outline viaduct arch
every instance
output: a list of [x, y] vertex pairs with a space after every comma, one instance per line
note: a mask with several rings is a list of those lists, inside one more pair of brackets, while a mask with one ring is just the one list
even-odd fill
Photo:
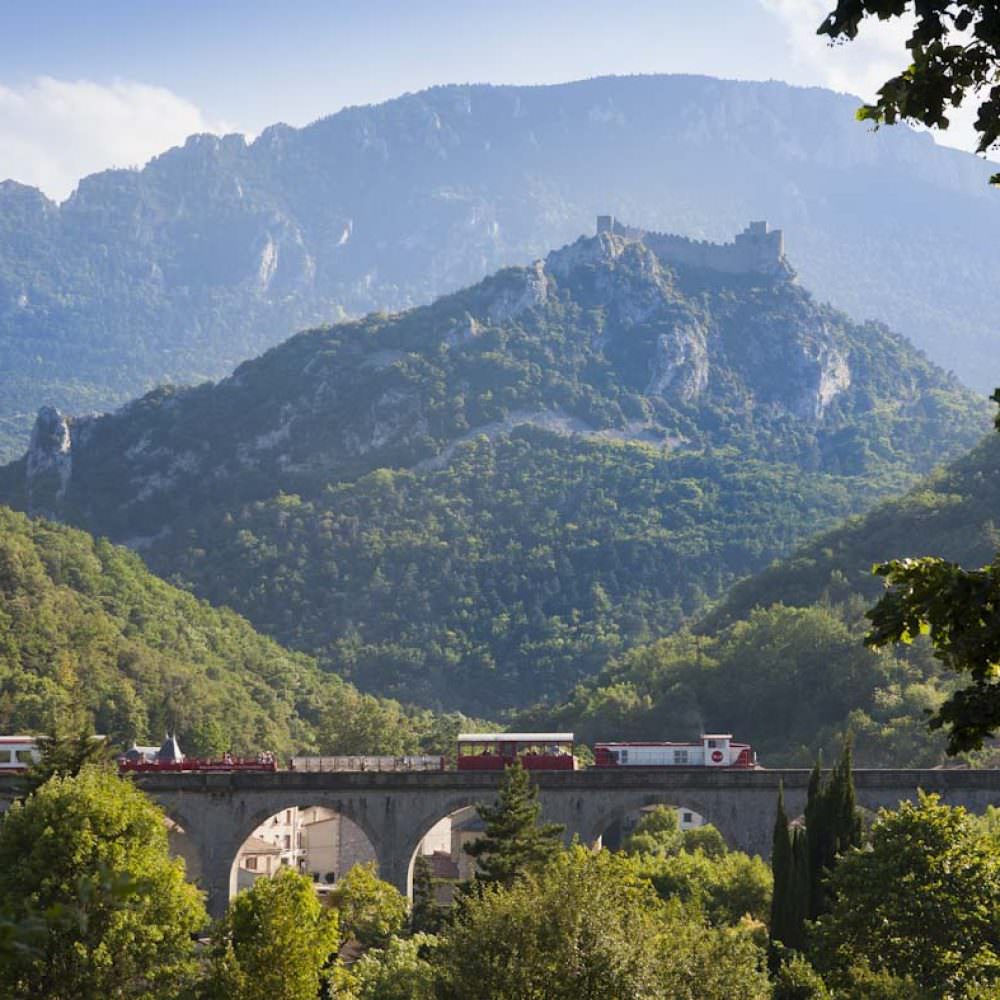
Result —
[[[355, 823], [371, 841], [382, 877], [408, 893], [412, 859], [423, 837], [437, 821], [463, 808], [495, 799], [501, 776], [498, 772], [453, 772], [420, 773], [358, 772], [316, 773], [287, 772], [167, 773], [138, 775], [133, 779], [185, 829], [190, 849], [200, 861], [200, 886], [207, 891], [209, 912], [221, 916], [235, 887], [235, 859], [245, 839], [268, 817], [293, 806], [326, 806]], [[666, 803], [692, 808], [717, 827], [731, 848], [769, 857], [777, 791], [782, 784], [790, 816], [804, 810], [809, 774], [808, 770], [590, 769], [574, 772], [535, 772], [544, 820], [565, 824], [567, 841], [576, 835], [584, 844], [593, 844], [615, 820], [651, 804]], [[917, 798], [917, 789], [939, 793], [944, 802], [980, 813], [989, 805], [1000, 805], [1000, 770], [859, 770], [854, 771], [858, 805], [872, 811]], [[0, 775], [0, 812], [9, 804], [15, 779]]]

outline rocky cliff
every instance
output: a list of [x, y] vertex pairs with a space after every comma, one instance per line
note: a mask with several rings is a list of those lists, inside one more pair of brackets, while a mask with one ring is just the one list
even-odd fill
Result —
[[787, 274], [727, 274], [669, 264], [643, 240], [604, 233], [572, 242], [530, 266], [507, 269], [429, 306], [303, 332], [214, 385], [155, 391], [114, 413], [79, 419], [44, 410], [26, 456], [0, 470], [0, 500], [58, 517], [140, 549], [152, 567], [216, 602], [234, 605], [261, 628], [374, 690], [481, 712], [563, 692], [624, 643], [674, 627], [737, 577], [752, 572], [816, 529], [867, 506], [973, 442], [987, 425], [986, 405], [883, 326], [859, 326], [815, 299]]
[[505, 265], [520, 264], [590, 229], [596, 212], [609, 212], [666, 233], [727, 242], [748, 219], [768, 217], [784, 229], [804, 283], [855, 315], [888, 321], [980, 390], [1000, 380], [995, 338], [982, 319], [1000, 311], [1000, 260], [993, 237], [1000, 221], [997, 197], [985, 186], [989, 166], [900, 128], [872, 135], [854, 120], [855, 99], [819, 90], [688, 77], [634, 77], [543, 87], [446, 86], [372, 107], [348, 109], [300, 130], [276, 124], [250, 143], [239, 136], [196, 136], [137, 171], [110, 171], [85, 178], [71, 198], [58, 206], [24, 185], [0, 183], [0, 448], [26, 444], [32, 415], [43, 404], [79, 413], [116, 404], [160, 382], [215, 378], [304, 326], [383, 308], [401, 309], [462, 287]]

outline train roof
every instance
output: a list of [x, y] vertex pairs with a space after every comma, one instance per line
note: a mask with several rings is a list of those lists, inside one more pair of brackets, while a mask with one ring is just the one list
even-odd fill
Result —
[[498, 733], [471, 733], [459, 734], [457, 743], [511, 742], [546, 742], [550, 743], [573, 742], [574, 737], [573, 733], [512, 733], [500, 732]]

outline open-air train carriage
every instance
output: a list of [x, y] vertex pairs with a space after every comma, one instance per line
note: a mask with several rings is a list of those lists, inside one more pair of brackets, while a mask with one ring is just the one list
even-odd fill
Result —
[[575, 770], [576, 762], [573, 752], [573, 733], [479, 733], [475, 734], [459, 734], [457, 744], [457, 770], [499, 770], [519, 759], [525, 768], [531, 770]]
[[445, 769], [447, 759], [440, 755], [407, 755], [399, 756], [377, 755], [341, 755], [311, 756], [301, 755], [291, 757], [290, 770], [305, 772], [383, 771], [395, 772], [426, 771], [440, 771]]

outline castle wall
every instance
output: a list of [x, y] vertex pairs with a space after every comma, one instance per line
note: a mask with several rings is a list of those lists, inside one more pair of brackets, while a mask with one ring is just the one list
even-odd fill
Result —
[[769, 230], [765, 221], [751, 222], [731, 243], [719, 244], [706, 241], [697, 241], [678, 235], [649, 232], [636, 227], [626, 226], [611, 216], [597, 216], [597, 233], [606, 232], [628, 239], [640, 240], [665, 262], [735, 274], [749, 273], [776, 274], [785, 270], [783, 236], [782, 230]]

